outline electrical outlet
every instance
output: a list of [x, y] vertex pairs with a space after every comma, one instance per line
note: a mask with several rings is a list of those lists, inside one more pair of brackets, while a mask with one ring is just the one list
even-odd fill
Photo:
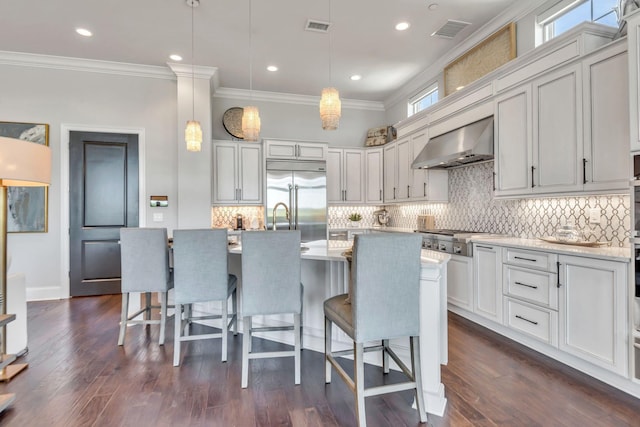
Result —
[[589, 224], [599, 224], [601, 220], [601, 216], [600, 209], [598, 208], [591, 208], [589, 211]]
[[156, 222], [162, 222], [163, 220], [163, 213], [153, 213], [153, 221]]

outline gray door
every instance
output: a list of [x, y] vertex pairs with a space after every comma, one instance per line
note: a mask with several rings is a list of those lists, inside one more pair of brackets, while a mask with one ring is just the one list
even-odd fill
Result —
[[70, 168], [69, 172], [70, 188], [69, 205], [70, 219], [70, 296], [82, 296], [120, 293], [120, 260], [119, 231], [121, 227], [137, 227], [139, 219], [138, 186], [138, 136], [129, 134], [94, 133], [90, 132], [70, 132], [69, 160]]

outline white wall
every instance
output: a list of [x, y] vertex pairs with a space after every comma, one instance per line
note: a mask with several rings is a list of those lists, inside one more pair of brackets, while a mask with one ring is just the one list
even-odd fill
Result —
[[254, 105], [259, 108], [261, 123], [260, 137], [271, 139], [291, 139], [328, 142], [332, 146], [344, 146], [355, 147], [364, 146], [367, 130], [387, 124], [384, 111], [369, 109], [360, 109], [344, 107], [347, 102], [343, 101], [342, 114], [338, 130], [332, 131], [322, 130], [318, 104], [305, 103], [295, 104], [283, 102], [230, 98], [216, 95], [213, 99], [212, 107], [213, 125], [213, 140], [231, 140], [232, 136], [227, 133], [222, 124], [222, 117], [227, 108]]
[[176, 81], [165, 78], [151, 78], [6, 65], [0, 65], [0, 121], [47, 123], [51, 126], [49, 142], [52, 149], [52, 181], [49, 190], [48, 215], [48, 233], [20, 234], [10, 234], [8, 240], [8, 251], [13, 255], [12, 272], [22, 272], [26, 275], [28, 299], [50, 298], [54, 296], [67, 297], [59, 294], [61, 274], [66, 267], [61, 266], [61, 238], [68, 230], [61, 230], [61, 210], [60, 159], [61, 124], [68, 124], [88, 126], [144, 129], [146, 137], [146, 195], [154, 194], [169, 195], [170, 207], [164, 210], [166, 226], [171, 227], [175, 224], [177, 192], [176, 181], [176, 140], [177, 132]]

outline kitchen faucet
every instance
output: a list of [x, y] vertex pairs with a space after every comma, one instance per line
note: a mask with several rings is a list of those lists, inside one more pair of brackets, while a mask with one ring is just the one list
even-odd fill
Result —
[[272, 220], [272, 230], [276, 231], [276, 211], [279, 206], [283, 206], [285, 210], [285, 215], [287, 220], [290, 220], [289, 209], [286, 204], [282, 202], [277, 202], [279, 203], [276, 203], [273, 209]]

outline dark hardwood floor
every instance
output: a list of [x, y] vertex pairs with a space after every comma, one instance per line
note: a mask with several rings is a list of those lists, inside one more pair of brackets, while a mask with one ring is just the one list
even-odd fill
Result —
[[[30, 367], [8, 383], [0, 383], [0, 393], [16, 392], [16, 402], [0, 415], [0, 426], [285, 426], [355, 426], [354, 399], [344, 383], [334, 374], [332, 384], [325, 386], [323, 376], [323, 359], [320, 353], [304, 351], [302, 357], [302, 385], [293, 386], [293, 359], [252, 361], [249, 389], [240, 389], [241, 353], [241, 335], [229, 338], [229, 362], [220, 362], [220, 340], [194, 342], [183, 345], [183, 363], [178, 369], [172, 366], [172, 323], [168, 324], [166, 346], [157, 345], [158, 326], [143, 330], [141, 325], [129, 328], [124, 348], [116, 346], [121, 297], [117, 296], [76, 298], [62, 301], [29, 303], [29, 353], [23, 358]], [[449, 342], [449, 364], [441, 369], [449, 405], [443, 418], [429, 414], [429, 426], [640, 426], [640, 401], [450, 313]], [[410, 392], [367, 398], [367, 418], [370, 426], [419, 426], [417, 413], [409, 407], [413, 399]], [[383, 379], [378, 367], [366, 367], [369, 384], [400, 379], [400, 374], [394, 373]], [[276, 349], [281, 345], [256, 339], [253, 346], [260, 349]]]

